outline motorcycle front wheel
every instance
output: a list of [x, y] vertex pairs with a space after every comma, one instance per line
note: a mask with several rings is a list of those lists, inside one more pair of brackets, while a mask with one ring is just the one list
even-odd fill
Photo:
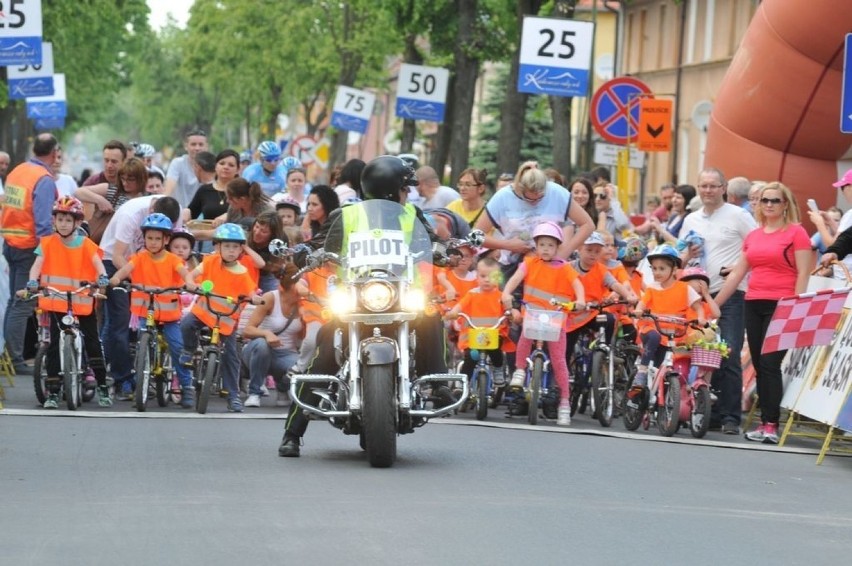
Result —
[[366, 444], [366, 450], [369, 462], [372, 467], [382, 468], [391, 467], [396, 457], [396, 411], [393, 368], [389, 365], [377, 365], [375, 366], [365, 366], [362, 373], [363, 403], [362, 409], [363, 419], [363, 428]]

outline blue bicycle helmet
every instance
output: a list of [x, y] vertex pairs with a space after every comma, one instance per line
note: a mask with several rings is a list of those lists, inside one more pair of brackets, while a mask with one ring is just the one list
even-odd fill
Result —
[[303, 166], [301, 162], [298, 158], [292, 156], [288, 156], [283, 159], [282, 164], [283, 167], [288, 170], [295, 168], [302, 168]]
[[264, 141], [259, 144], [258, 148], [258, 152], [263, 159], [267, 161], [272, 161], [281, 157], [281, 150], [278, 144], [273, 141]]
[[165, 215], [161, 213], [152, 213], [145, 218], [141, 226], [141, 229], [143, 233], [148, 230], [157, 230], [169, 234], [172, 232], [173, 224], [171, 220]]
[[252, 152], [247, 150], [240, 153], [240, 163], [242, 163], [246, 162], [251, 163], [253, 159], [252, 158]]
[[244, 231], [239, 225], [232, 223], [226, 223], [219, 226], [214, 233], [213, 238], [214, 242], [231, 242], [246, 243], [246, 236]]
[[654, 250], [646, 256], [649, 262], [655, 259], [666, 259], [674, 263], [675, 267], [681, 267], [682, 263], [680, 256], [674, 247], [668, 244], [661, 244], [654, 248]]

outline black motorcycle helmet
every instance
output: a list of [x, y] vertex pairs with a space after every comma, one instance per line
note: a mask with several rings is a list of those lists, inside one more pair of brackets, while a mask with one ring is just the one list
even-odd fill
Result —
[[400, 191], [409, 186], [416, 186], [418, 182], [413, 169], [397, 156], [384, 155], [374, 159], [367, 164], [362, 172], [361, 179], [362, 188], [366, 199], [383, 199], [400, 202]]

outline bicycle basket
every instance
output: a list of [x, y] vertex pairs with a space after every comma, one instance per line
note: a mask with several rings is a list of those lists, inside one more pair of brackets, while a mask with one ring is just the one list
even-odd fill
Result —
[[495, 328], [470, 328], [468, 331], [468, 342], [469, 348], [479, 350], [494, 350], [499, 348], [499, 330]]
[[523, 336], [531, 340], [539, 340], [549, 342], [558, 341], [560, 335], [564, 330], [565, 313], [562, 311], [548, 310], [527, 305], [525, 309], [523, 324]]
[[696, 346], [692, 349], [691, 360], [692, 365], [697, 366], [711, 368], [717, 368], [721, 367], [722, 355], [721, 351], [708, 349], [698, 346]]

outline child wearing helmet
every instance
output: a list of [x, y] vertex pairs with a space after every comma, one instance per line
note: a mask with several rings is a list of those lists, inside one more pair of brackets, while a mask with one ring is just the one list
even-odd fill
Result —
[[679, 280], [687, 283], [700, 295], [702, 303], [702, 308], [705, 320], [713, 320], [718, 319], [721, 315], [720, 309], [709, 291], [709, 276], [703, 268], [695, 266], [683, 269], [680, 273]]
[[193, 251], [196, 241], [195, 237], [192, 233], [182, 229], [174, 229], [172, 232], [168, 242], [168, 251], [182, 259], [187, 270], [192, 271], [198, 264], [198, 259]]
[[289, 227], [297, 226], [298, 220], [301, 213], [301, 204], [287, 194], [277, 199], [275, 206], [276, 212], [281, 222], [282, 227]]
[[[705, 320], [701, 303], [701, 296], [687, 283], [677, 280], [677, 272], [683, 263], [675, 247], [667, 244], [663, 244], [656, 247], [647, 257], [651, 265], [654, 281], [646, 290], [636, 308], [635, 314], [639, 316], [646, 311], [656, 315], [672, 316], [687, 319], [696, 319], [701, 323]], [[668, 340], [661, 336], [653, 324], [645, 320], [639, 322], [639, 330], [643, 347], [643, 351], [633, 385], [627, 395], [627, 402], [631, 407], [642, 410], [647, 397], [648, 365], [652, 359], [657, 363], [661, 362], [663, 351], [660, 346], [669, 347]], [[661, 327], [665, 327], [665, 323], [660, 323]]]
[[[194, 285], [183, 259], [167, 250], [173, 226], [171, 220], [162, 213], [152, 213], [145, 218], [141, 226], [144, 243], [144, 248], [130, 258], [126, 264], [116, 272], [110, 280], [111, 285], [118, 286], [122, 280], [129, 277], [132, 284], [150, 288], [168, 288]], [[179, 324], [181, 316], [181, 306], [179, 294], [175, 292], [156, 294], [154, 316], [157, 323], [162, 326], [163, 335], [168, 345], [172, 359], [178, 359], [183, 349], [183, 342]], [[182, 391], [181, 406], [186, 408], [194, 406], [194, 393], [188, 369], [178, 364], [176, 371]], [[130, 310], [132, 314], [143, 319], [147, 315], [149, 294], [138, 291], [131, 291]]]
[[[54, 234], [42, 238], [34, 253], [36, 257], [30, 271], [26, 292], [35, 293], [39, 287], [50, 287], [63, 291], [79, 289], [85, 283], [97, 282], [99, 287], [107, 287], [106, 273], [97, 244], [78, 232], [84, 216], [82, 203], [77, 198], [65, 196], [59, 199], [53, 206]], [[97, 318], [94, 312], [94, 297], [84, 294], [74, 294], [72, 298], [72, 311], [77, 316], [84, 339], [84, 345], [89, 364], [97, 381], [98, 406], [107, 407], [112, 405], [106, 380], [106, 370], [102, 346], [99, 338]], [[60, 320], [68, 311], [65, 295], [51, 294], [38, 298], [38, 306], [50, 315], [50, 339], [46, 359], [46, 377], [47, 397], [43, 406], [48, 409], [58, 409], [61, 378], [59, 377], [60, 367], [59, 342], [62, 335]]]
[[[557, 250], [563, 239], [563, 230], [556, 222], [547, 221], [537, 225], [532, 234], [535, 243], [536, 255], [524, 259], [506, 285], [503, 292], [503, 303], [506, 308], [510, 308], [512, 304], [512, 293], [523, 281], [524, 285], [523, 302], [539, 308], [554, 310], [549, 299], [554, 298], [562, 302], [575, 302], [581, 310], [587, 298], [575, 271], [569, 263], [557, 257]], [[548, 343], [556, 381], [560, 389], [560, 400], [557, 423], [563, 425], [570, 425], [570, 407], [569, 376], [565, 353], [566, 337], [564, 333], [560, 333], [559, 341]], [[518, 344], [516, 360], [522, 360], [513, 374], [510, 387], [523, 387], [526, 373], [521, 364], [529, 357], [533, 341], [521, 335]], [[516, 322], [520, 321], [519, 312], [516, 316]]]
[[[623, 246], [619, 247], [618, 252], [618, 257], [628, 276], [629, 285], [631, 289], [636, 297], [641, 297], [645, 289], [645, 285], [642, 273], [638, 269], [638, 265], [646, 256], [648, 252], [648, 247], [644, 240], [637, 236], [631, 236], [625, 239]], [[625, 314], [620, 321], [622, 328], [622, 333], [629, 341], [633, 342], [636, 337], [636, 331], [633, 318]]]
[[[232, 223], [225, 223], [218, 227], [214, 233], [214, 243], [218, 243], [218, 251], [205, 257], [201, 264], [190, 273], [190, 278], [195, 281], [210, 281], [214, 284], [213, 292], [218, 295], [231, 297], [250, 296], [253, 304], [260, 304], [263, 300], [255, 293], [256, 285], [252, 279], [247, 268], [238, 261], [246, 245], [246, 236], [241, 227]], [[180, 325], [184, 347], [179, 362], [186, 367], [191, 367], [193, 355], [198, 345], [198, 330], [205, 325], [211, 328], [216, 324], [217, 317], [213, 310], [222, 311], [230, 310], [231, 305], [225, 301], [214, 297], [204, 296], [195, 301], [190, 311], [183, 319]], [[239, 358], [237, 354], [235, 332], [241, 309], [237, 310], [232, 316], [220, 318], [220, 333], [224, 338], [225, 350], [222, 359], [222, 383], [228, 394], [228, 410], [232, 412], [242, 412], [243, 408], [239, 395]], [[188, 283], [187, 288], [193, 292], [197, 285]]]

